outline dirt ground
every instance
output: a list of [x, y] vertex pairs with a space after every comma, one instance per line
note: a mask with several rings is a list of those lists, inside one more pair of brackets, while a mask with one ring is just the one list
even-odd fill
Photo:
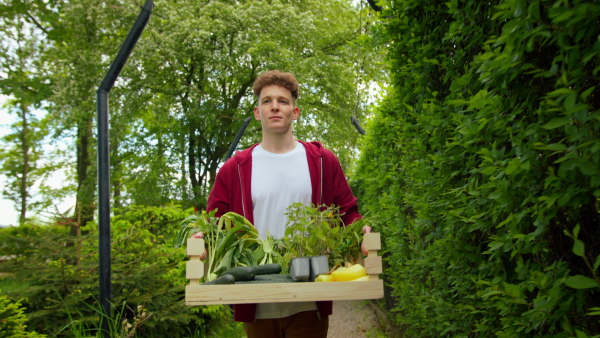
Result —
[[329, 323], [328, 338], [365, 338], [388, 337], [385, 333], [386, 328], [382, 327], [376, 312], [371, 304], [367, 301], [333, 301], [333, 313], [329, 319]]

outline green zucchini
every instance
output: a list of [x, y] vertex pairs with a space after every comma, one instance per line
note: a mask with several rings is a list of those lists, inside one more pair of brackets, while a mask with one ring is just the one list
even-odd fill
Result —
[[258, 277], [258, 275], [277, 274], [281, 273], [282, 269], [281, 265], [280, 264], [276, 264], [272, 263], [274, 264], [266, 264], [262, 265], [252, 266], [253, 271]]
[[235, 281], [246, 281], [253, 280], [255, 276], [255, 274], [252, 267], [242, 266], [238, 266], [240, 267], [235, 267], [224, 270], [220, 275], [219, 273], [219, 277], [228, 274], [232, 275], [235, 279]]
[[294, 282], [288, 274], [268, 274], [266, 275], [257, 275], [253, 281], [248, 281], [236, 282], [236, 284], [250, 284], [257, 283], [255, 284], [268, 283], [292, 283]]
[[235, 282], [235, 278], [233, 275], [229, 274], [224, 274], [211, 281], [203, 283], [203, 285], [211, 285], [230, 284], [234, 284]]
[[286, 282], [293, 282], [289, 274], [266, 274], [264, 275], [259, 275], [255, 277], [256, 282], [257, 281], [269, 281], [273, 283]]

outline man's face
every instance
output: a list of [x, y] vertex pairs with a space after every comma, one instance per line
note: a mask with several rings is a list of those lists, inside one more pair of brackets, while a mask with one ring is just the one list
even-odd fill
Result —
[[263, 127], [263, 131], [277, 133], [284, 133], [288, 131], [291, 126], [292, 121], [296, 120], [299, 114], [299, 109], [294, 105], [291, 93], [287, 88], [275, 85], [271, 85], [263, 88], [260, 94], [258, 105], [254, 110], [255, 119], [260, 121]]

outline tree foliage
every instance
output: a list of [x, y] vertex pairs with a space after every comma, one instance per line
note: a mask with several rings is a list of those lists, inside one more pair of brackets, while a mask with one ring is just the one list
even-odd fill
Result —
[[[125, 155], [124, 165], [133, 169], [125, 180], [130, 187], [132, 203], [144, 199], [143, 190], [149, 183], [165, 192], [161, 195], [192, 202], [201, 208], [216, 173], [234, 137], [245, 118], [252, 116], [254, 102], [251, 87], [257, 75], [268, 69], [282, 69], [296, 74], [302, 87], [300, 105], [303, 114], [295, 129], [297, 138], [319, 139], [348, 159], [347, 148], [357, 142], [348, 119], [353, 112], [361, 118], [365, 112], [359, 101], [359, 80], [369, 82], [381, 78], [377, 51], [367, 49], [373, 42], [365, 36], [359, 20], [365, 13], [352, 7], [346, 2], [331, 2], [303, 1], [298, 3], [253, 1], [238, 3], [224, 2], [158, 2], [154, 10], [154, 16], [124, 76], [128, 92], [124, 107], [133, 116], [142, 111], [119, 151], [124, 154], [136, 154], [146, 160]], [[255, 121], [248, 128], [242, 142], [243, 146], [260, 141], [259, 124]], [[182, 181], [179, 177], [189, 177], [189, 182]]]
[[[150, 20], [110, 94], [111, 189], [115, 206], [136, 204], [163, 205], [175, 200], [202, 208], [216, 172], [244, 119], [252, 115], [254, 99], [250, 88], [256, 76], [263, 71], [275, 68], [295, 72], [302, 86], [300, 105], [303, 114], [296, 128], [298, 138], [322, 141], [338, 154], [343, 164], [347, 167], [355, 150], [357, 134], [350, 123], [350, 115], [364, 118], [366, 93], [371, 84], [384, 79], [379, 48], [369, 36], [369, 11], [352, 5], [350, 1], [242, 1], [186, 1], [156, 1]], [[44, 42], [36, 44], [45, 48], [43, 54], [25, 56], [13, 62], [35, 62], [49, 75], [45, 86], [52, 94], [44, 98], [49, 113], [48, 126], [53, 137], [71, 137], [77, 197], [75, 218], [81, 226], [92, 220], [95, 208], [96, 146], [94, 119], [95, 106], [94, 93], [140, 11], [139, 4], [133, 1], [108, 2], [95, 0], [60, 1], [6, 1], [0, 8], [8, 30], [13, 29], [12, 16], [19, 15], [28, 26], [34, 28]], [[248, 128], [240, 146], [246, 146], [259, 140], [259, 125], [255, 121]]]
[[20, 302], [18, 301], [14, 302], [10, 301], [8, 297], [0, 294], [0, 336], [4, 337], [21, 338], [29, 337], [32, 338], [39, 338], [48, 337], [45, 335], [38, 334], [35, 332], [27, 332], [26, 316]]
[[[15, 117], [15, 122], [10, 125], [11, 132], [2, 137], [3, 148], [0, 152], [0, 169], [8, 181], [2, 195], [14, 201], [19, 213], [19, 223], [23, 224], [27, 218], [27, 212], [41, 209], [48, 206], [48, 199], [33, 196], [32, 189], [34, 185], [44, 184], [43, 180], [54, 167], [43, 162], [43, 141], [48, 132], [45, 122], [37, 116], [36, 111], [45, 107], [44, 100], [51, 95], [49, 84], [50, 78], [42, 57], [46, 48], [45, 44], [41, 41], [43, 34], [37, 27], [29, 23], [26, 17], [21, 12], [14, 10], [9, 6], [1, 6], [0, 10], [3, 14], [0, 18], [0, 34], [4, 37], [0, 46], [0, 92], [8, 97], [2, 108]], [[44, 195], [42, 190], [39, 195]]]
[[587, 337], [600, 334], [598, 315], [600, 284], [599, 265], [598, 191], [600, 162], [598, 71], [600, 67], [600, 5], [595, 1], [450, 1], [396, 0], [384, 8], [385, 20], [381, 38], [389, 43], [393, 86], [369, 126], [354, 184], [363, 208], [378, 218], [387, 249], [387, 274], [393, 298], [389, 305], [397, 322], [409, 336]]

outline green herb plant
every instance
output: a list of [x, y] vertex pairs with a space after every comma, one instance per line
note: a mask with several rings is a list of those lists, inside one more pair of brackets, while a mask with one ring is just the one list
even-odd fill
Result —
[[249, 266], [257, 264], [254, 253], [261, 244], [261, 240], [255, 227], [244, 217], [234, 212], [225, 213], [220, 217], [215, 217], [216, 210], [208, 212], [203, 211], [199, 214], [195, 214], [187, 218], [182, 222], [181, 227], [175, 241], [175, 246], [181, 246], [193, 233], [202, 232], [207, 246], [208, 258], [208, 272], [205, 281], [210, 281], [216, 278], [220, 272], [228, 268], [238, 266]]
[[337, 265], [351, 261], [359, 255], [362, 238], [361, 229], [365, 221], [359, 220], [347, 226], [343, 224], [338, 206], [309, 206], [298, 203], [290, 205], [287, 211], [288, 220], [283, 241], [285, 252], [283, 256], [286, 266], [293, 257], [327, 255], [331, 265]]

